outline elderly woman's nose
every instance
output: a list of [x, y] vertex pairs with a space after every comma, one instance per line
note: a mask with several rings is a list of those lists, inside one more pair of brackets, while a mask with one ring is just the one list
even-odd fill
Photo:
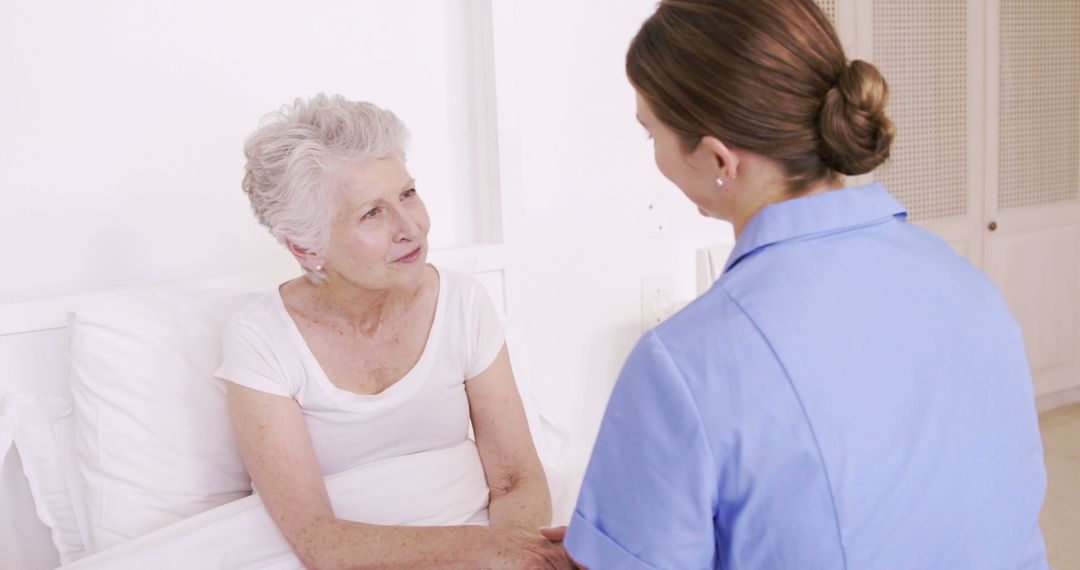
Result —
[[418, 238], [421, 231], [420, 226], [409, 212], [398, 210], [396, 216], [398, 224], [396, 229], [397, 231], [395, 237], [398, 241], [411, 240]]

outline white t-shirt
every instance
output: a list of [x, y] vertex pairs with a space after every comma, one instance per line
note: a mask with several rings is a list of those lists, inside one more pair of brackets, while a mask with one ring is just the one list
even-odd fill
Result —
[[312, 353], [276, 290], [256, 299], [232, 317], [224, 332], [223, 361], [215, 376], [252, 389], [295, 399], [303, 412], [322, 474], [329, 475], [389, 458], [457, 446], [467, 440], [470, 421], [465, 382], [489, 368], [505, 342], [500, 319], [484, 287], [470, 276], [439, 268], [439, 292], [432, 326], [422, 356], [406, 375], [378, 395], [361, 395], [333, 386]]

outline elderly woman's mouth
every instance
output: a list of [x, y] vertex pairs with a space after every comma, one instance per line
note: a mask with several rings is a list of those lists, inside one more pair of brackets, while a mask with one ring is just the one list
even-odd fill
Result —
[[409, 253], [405, 255], [394, 260], [395, 263], [411, 263], [417, 261], [420, 257], [421, 251], [421, 247], [417, 247]]

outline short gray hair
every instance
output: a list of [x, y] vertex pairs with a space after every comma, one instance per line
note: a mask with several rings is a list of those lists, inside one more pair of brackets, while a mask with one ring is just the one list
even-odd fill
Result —
[[[370, 103], [350, 101], [341, 96], [320, 94], [306, 101], [298, 97], [292, 105], [284, 105], [277, 111], [264, 116], [259, 127], [247, 140], [244, 147], [246, 162], [242, 188], [249, 197], [254, 215], [280, 243], [287, 240], [309, 251], [325, 252], [329, 242], [329, 228], [336, 213], [331, 194], [325, 184], [325, 172], [339, 160], [359, 164], [381, 158], [396, 157], [404, 161], [409, 135], [407, 128], [393, 113]], [[306, 276], [316, 283], [325, 280], [325, 273], [305, 269]]]

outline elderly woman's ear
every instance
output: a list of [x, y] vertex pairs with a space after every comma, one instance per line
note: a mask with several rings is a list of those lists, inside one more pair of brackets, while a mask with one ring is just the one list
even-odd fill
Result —
[[321, 271], [325, 264], [325, 260], [323, 256], [315, 252], [297, 245], [290, 240], [286, 239], [285, 243], [288, 249], [301, 266], [310, 271]]

